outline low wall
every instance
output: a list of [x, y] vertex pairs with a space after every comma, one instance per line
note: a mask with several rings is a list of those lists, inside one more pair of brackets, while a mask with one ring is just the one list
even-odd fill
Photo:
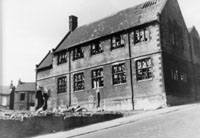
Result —
[[35, 136], [45, 134], [52, 133], [60, 131], [64, 131], [83, 126], [99, 122], [110, 120], [117, 118], [122, 117], [122, 114], [100, 113], [99, 114], [75, 116], [70, 116], [72, 117], [65, 118], [62, 116], [44, 116], [28, 118], [24, 119], [24, 121], [12, 120], [0, 120], [0, 130], [1, 138], [21, 138]]
[[167, 95], [167, 104], [171, 106], [178, 105], [180, 105], [190, 103], [195, 101], [195, 98], [187, 97], [180, 97], [171, 95]]

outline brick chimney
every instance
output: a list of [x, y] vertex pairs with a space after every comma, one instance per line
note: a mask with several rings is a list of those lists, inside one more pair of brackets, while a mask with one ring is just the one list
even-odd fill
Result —
[[18, 85], [22, 84], [22, 82], [20, 78], [18, 81]]
[[10, 90], [12, 90], [14, 86], [13, 83], [12, 79], [10, 85]]
[[75, 30], [77, 28], [78, 24], [78, 18], [76, 16], [72, 15], [70, 16], [69, 17], [69, 31], [71, 32]]

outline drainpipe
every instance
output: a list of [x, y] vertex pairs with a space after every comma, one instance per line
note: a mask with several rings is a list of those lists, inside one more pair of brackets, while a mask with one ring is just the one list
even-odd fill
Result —
[[129, 53], [129, 57], [130, 63], [129, 61], [130, 65], [130, 76], [131, 86], [132, 100], [132, 105], [134, 111], [134, 95], [133, 82], [133, 76], [132, 71], [133, 73], [132, 66], [132, 59], [131, 48], [130, 37], [130, 33], [128, 33], [128, 43]]
[[71, 106], [71, 51], [69, 49], [69, 106]]
[[37, 89], [37, 71], [38, 73], [37, 69], [38, 65], [36, 65], [36, 69], [35, 82], [35, 94], [34, 98], [35, 96], [34, 100], [35, 98], [34, 103], [34, 108], [36, 108], [37, 104], [38, 101], [36, 101], [36, 97]]
[[28, 107], [30, 107], [29, 104], [29, 92], [27, 92], [27, 110], [31, 109]]

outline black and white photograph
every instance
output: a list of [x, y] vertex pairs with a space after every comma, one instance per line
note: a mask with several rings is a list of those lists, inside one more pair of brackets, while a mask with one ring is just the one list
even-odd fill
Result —
[[199, 0], [72, 0], [0, 0], [0, 138], [200, 138], [200, 21]]

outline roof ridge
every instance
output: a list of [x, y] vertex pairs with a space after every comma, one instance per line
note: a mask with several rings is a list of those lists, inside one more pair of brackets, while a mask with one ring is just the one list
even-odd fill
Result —
[[40, 66], [43, 61], [48, 57], [48, 55], [52, 53], [50, 49], [49, 51], [42, 60], [41, 62], [40, 60], [40, 63], [36, 65], [36, 68]]
[[[78, 27], [72, 32], [70, 34], [65, 40], [60, 43], [59, 47], [57, 47], [55, 52], [59, 52], [75, 46], [81, 44], [91, 41], [95, 39], [98, 39], [105, 36], [135, 27], [146, 23], [154, 21], [159, 20], [158, 15], [158, 13], [161, 13], [166, 4], [167, 0], [149, 0], [144, 2], [143, 2], [122, 10], [100, 19]], [[148, 5], [149, 4], [146, 3], [151, 2], [155, 3], [155, 1], [157, 2], [156, 4], [152, 4]], [[147, 4], [147, 7], [143, 8], [145, 3], [146, 4]]]
[[34, 83], [36, 82], [23, 82], [19, 84], [25, 84]]
[[77, 29], [78, 29], [85, 26], [89, 26], [96, 23], [101, 22], [99, 21], [104, 20], [108, 18], [119, 14], [120, 13], [129, 9], [132, 9], [140, 6], [150, 1], [155, 1], [153, 0], [148, 0], [146, 1], [141, 3], [133, 6], [131, 7], [125, 8], [127, 9], [120, 10], [116, 12], [111, 13], [111, 14], [104, 17], [96, 20], [88, 23], [86, 24], [84, 24], [76, 28]]

